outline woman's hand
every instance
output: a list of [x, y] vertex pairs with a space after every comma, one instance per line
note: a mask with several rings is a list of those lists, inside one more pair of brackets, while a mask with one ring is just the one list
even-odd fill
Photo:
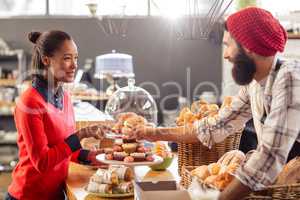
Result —
[[104, 153], [104, 150], [102, 149], [98, 149], [100, 150], [90, 150], [89, 154], [88, 155], [87, 159], [90, 163], [91, 166], [96, 166], [102, 168], [108, 168], [108, 165], [101, 162], [96, 159], [96, 156], [99, 154]]
[[80, 141], [85, 138], [94, 137], [96, 139], [100, 139], [100, 140], [104, 138], [105, 133], [109, 131], [110, 130], [110, 126], [107, 126], [102, 124], [100, 125], [94, 125], [86, 127], [81, 129], [76, 132], [75, 133], [79, 139]]

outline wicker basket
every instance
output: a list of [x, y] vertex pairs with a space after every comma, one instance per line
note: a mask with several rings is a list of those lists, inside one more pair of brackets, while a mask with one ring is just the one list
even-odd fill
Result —
[[[250, 193], [249, 195], [244, 198], [244, 200], [299, 200], [300, 198], [300, 183], [295, 183], [297, 184], [283, 185], [276, 185], [270, 186], [263, 190]], [[191, 184], [192, 178], [190, 172], [198, 166], [183, 166], [182, 169], [181, 180], [180, 184], [185, 188], [189, 188], [187, 187]]]
[[215, 162], [217, 162], [220, 157], [225, 153], [231, 150], [233, 150], [238, 149], [242, 132], [242, 130], [240, 131], [227, 137], [223, 142], [215, 144], [211, 149], [205, 146], [201, 143], [200, 142], [192, 144], [182, 143], [178, 143], [178, 173], [181, 174], [182, 165], [183, 166], [197, 166], [206, 165]]
[[196, 166], [182, 166], [181, 175], [180, 185], [183, 186], [186, 190], [191, 183], [192, 181], [191, 171], [196, 168], [198, 167]]

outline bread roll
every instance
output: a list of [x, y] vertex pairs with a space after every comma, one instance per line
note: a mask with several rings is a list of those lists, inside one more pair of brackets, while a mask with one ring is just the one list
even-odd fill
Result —
[[136, 117], [137, 115], [136, 113], [130, 112], [124, 112], [126, 113], [121, 113], [116, 116], [116, 120], [121, 124], [123, 124], [125, 120], [126, 120], [130, 117]]
[[196, 101], [192, 103], [191, 108], [191, 112], [195, 114], [198, 113], [199, 113], [200, 109], [200, 104], [199, 106], [197, 101]]
[[230, 164], [232, 163], [236, 163], [236, 164], [240, 165], [245, 161], [246, 157], [244, 153], [240, 151], [236, 150], [234, 156], [231, 161]]
[[232, 99], [234, 99], [230, 96], [226, 96], [223, 101], [221, 108], [226, 107], [230, 107], [232, 102]]
[[221, 168], [221, 165], [218, 163], [210, 163], [212, 164], [208, 165], [208, 170], [211, 176], [212, 175], [218, 175]]
[[288, 184], [300, 183], [300, 158], [299, 156], [291, 160], [285, 165], [283, 169], [279, 174], [277, 178], [276, 183], [277, 185]]
[[245, 156], [244, 153], [238, 150], [233, 150], [231, 151], [230, 151], [224, 154], [218, 161], [219, 164], [224, 165], [229, 165], [231, 162], [240, 164], [245, 160]]
[[147, 122], [145, 118], [141, 116], [134, 116], [127, 118], [124, 122], [124, 126], [129, 128], [133, 128], [139, 125], [143, 125], [147, 124]]
[[112, 128], [111, 128], [113, 132], [117, 133], [121, 133], [121, 130], [123, 126], [122, 124], [117, 122], [117, 124], [116, 122]]
[[201, 106], [204, 105], [208, 104], [206, 101], [202, 100], [197, 100], [199, 101], [194, 101], [191, 106], [191, 112], [193, 112], [195, 114], [200, 112], [201, 110]]
[[209, 107], [208, 107], [211, 112], [214, 111], [218, 111], [219, 110], [219, 106], [216, 104], [210, 104]]
[[190, 111], [189, 111], [185, 113], [184, 116], [184, 122], [185, 124], [193, 122], [196, 118], [195, 118], [194, 114]]
[[208, 176], [204, 181], [204, 183], [210, 185], [214, 185], [214, 183], [218, 176], [216, 175], [210, 175], [212, 176]]
[[236, 170], [240, 167], [240, 164], [239, 163], [235, 163], [233, 162], [229, 164], [226, 169], [226, 173], [227, 172], [231, 174], [234, 174]]
[[215, 182], [213, 184], [216, 188], [220, 190], [224, 190], [227, 186], [229, 183], [224, 180], [225, 179], [221, 179], [219, 180], [215, 180]]
[[112, 131], [116, 133], [122, 133], [122, 128], [124, 127], [124, 123], [128, 118], [133, 117], [137, 117], [138, 115], [132, 112], [124, 112], [126, 113], [121, 113], [116, 116], [116, 121], [117, 121], [112, 128]]
[[200, 180], [204, 181], [209, 175], [210, 177], [210, 174], [208, 170], [208, 166], [206, 165], [202, 165], [191, 171], [191, 175], [194, 176], [195, 176]]
[[207, 104], [203, 104], [205, 105], [201, 105], [200, 108], [200, 112], [206, 115], [210, 114], [209, 113], [209, 105]]

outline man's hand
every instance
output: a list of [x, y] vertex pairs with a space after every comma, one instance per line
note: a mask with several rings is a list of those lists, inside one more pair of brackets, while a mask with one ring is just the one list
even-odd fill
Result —
[[218, 199], [219, 200], [239, 200], [244, 199], [242, 198], [246, 196], [251, 192], [250, 188], [244, 185], [236, 178], [233, 179], [233, 180], [225, 189], [220, 195]]
[[137, 126], [131, 129], [126, 130], [125, 129], [123, 133], [129, 137], [130, 138], [135, 138], [139, 140], [145, 139], [146, 140], [151, 141], [155, 141], [158, 139], [155, 136], [157, 135], [155, 134], [157, 130], [155, 127], [140, 125], [141, 126]]

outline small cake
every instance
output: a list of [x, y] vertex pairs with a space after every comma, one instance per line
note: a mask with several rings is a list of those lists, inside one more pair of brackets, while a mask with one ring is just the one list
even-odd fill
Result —
[[114, 152], [113, 155], [114, 160], [123, 161], [126, 156], [127, 156], [129, 155], [125, 152]]
[[122, 144], [122, 147], [125, 152], [129, 154], [135, 152], [137, 149], [138, 144], [136, 143], [124, 143], [126, 144]]
[[144, 153], [140, 153], [134, 152], [136, 153], [131, 153], [130, 156], [131, 156], [135, 159], [133, 160], [138, 162], [141, 161], [145, 161], [146, 159], [146, 154]]

